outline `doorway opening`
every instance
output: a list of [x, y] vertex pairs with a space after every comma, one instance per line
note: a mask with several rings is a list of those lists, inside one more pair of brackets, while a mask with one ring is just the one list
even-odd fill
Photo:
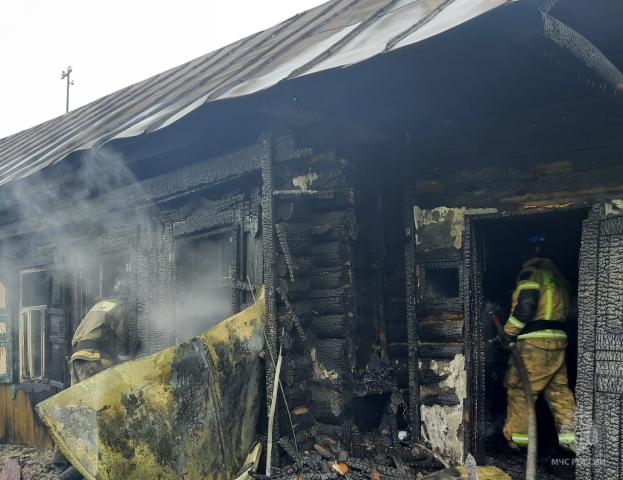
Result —
[[[580, 247], [582, 232], [582, 223], [589, 213], [585, 210], [567, 210], [558, 212], [510, 216], [492, 215], [474, 220], [474, 245], [477, 261], [474, 267], [480, 270], [473, 276], [480, 284], [477, 311], [473, 312], [473, 321], [486, 321], [482, 314], [485, 303], [497, 304], [503, 322], [510, 315], [511, 299], [522, 264], [535, 253], [529, 240], [532, 235], [542, 235], [545, 239], [543, 256], [549, 257], [568, 281], [570, 297], [568, 328], [567, 366], [569, 386], [574, 392], [577, 372], [577, 301]], [[484, 435], [486, 455], [504, 459], [507, 444], [502, 431], [507, 412], [507, 402], [504, 377], [508, 364], [508, 354], [500, 347], [498, 342], [490, 342], [498, 334], [490, 323], [486, 322], [484, 328], [484, 345], [479, 346], [484, 350], [484, 385], [476, 389], [477, 403], [484, 404]], [[541, 458], [559, 458], [566, 455], [560, 448], [552, 414], [542, 394], [536, 403], [539, 444], [539, 454]]]

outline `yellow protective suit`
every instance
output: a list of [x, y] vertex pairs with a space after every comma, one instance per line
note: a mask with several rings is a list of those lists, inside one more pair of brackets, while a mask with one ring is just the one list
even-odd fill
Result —
[[[568, 386], [566, 359], [567, 335], [560, 327], [568, 315], [569, 297], [567, 282], [552, 261], [544, 258], [532, 258], [524, 264], [518, 278], [516, 288], [513, 294], [512, 312], [504, 328], [506, 334], [517, 339], [517, 347], [527, 369], [533, 394], [535, 398], [543, 394], [553, 414], [560, 444], [572, 447], [575, 442], [574, 424], [575, 410], [575, 401], [572, 393]], [[504, 436], [515, 446], [528, 445], [528, 423], [525, 397], [518, 372], [510, 358], [505, 381], [508, 400], [507, 418], [504, 427]], [[549, 328], [548, 321], [554, 327]]]
[[[128, 329], [124, 303], [119, 299], [105, 299], [96, 303], [85, 316], [76, 330], [72, 339], [73, 353], [69, 363], [77, 361], [99, 363], [101, 366], [100, 371], [117, 363], [120, 355], [126, 356], [128, 344]], [[71, 371], [84, 369], [80, 367]], [[92, 365], [89, 370], [95, 370]], [[72, 375], [72, 379], [78, 375]]]

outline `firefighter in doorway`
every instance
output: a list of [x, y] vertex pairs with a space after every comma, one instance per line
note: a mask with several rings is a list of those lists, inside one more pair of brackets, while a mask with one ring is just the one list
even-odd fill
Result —
[[[535, 398], [543, 394], [553, 414], [558, 434], [559, 443], [563, 448], [575, 450], [575, 399], [568, 385], [566, 362], [567, 335], [565, 330], [570, 300], [567, 281], [553, 262], [543, 255], [545, 236], [535, 235], [529, 239], [535, 247], [535, 255], [524, 263], [519, 274], [512, 298], [512, 310], [504, 329], [505, 334], [516, 343], [529, 375], [531, 388]], [[510, 360], [505, 379], [508, 402], [507, 418], [504, 427], [504, 434], [512, 448], [528, 445], [528, 423], [524, 393], [518, 371]]]
[[[75, 332], [72, 341], [72, 345], [74, 352], [70, 359], [69, 364], [72, 386], [118, 363], [128, 360], [128, 337], [127, 310], [128, 279], [127, 275], [123, 274], [116, 277], [111, 298], [101, 299], [92, 307], [82, 320]], [[53, 457], [53, 464], [66, 464], [66, 459], [55, 446]]]

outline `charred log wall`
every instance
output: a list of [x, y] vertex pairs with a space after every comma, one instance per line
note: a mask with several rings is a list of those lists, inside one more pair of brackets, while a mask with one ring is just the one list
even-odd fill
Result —
[[355, 326], [357, 346], [355, 361], [355, 425], [358, 435], [353, 444], [357, 454], [369, 454], [390, 447], [399, 447], [398, 430], [406, 430], [408, 408], [407, 337], [405, 289], [404, 234], [402, 212], [403, 199], [400, 165], [381, 151], [382, 162], [377, 155], [362, 156], [358, 160], [354, 181], [356, 188], [356, 216], [358, 223], [358, 236], [354, 246], [358, 313]]
[[405, 217], [414, 223], [409, 229], [413, 240], [406, 245], [407, 274], [410, 278], [408, 288], [410, 402], [413, 434], [416, 438], [421, 435], [438, 453], [455, 462], [461, 462], [464, 455], [464, 408], [467, 395], [466, 391], [467, 375], [465, 369], [465, 313], [462, 295], [462, 235], [456, 235], [457, 225], [462, 228], [461, 213], [450, 209], [427, 211], [415, 208], [415, 218], [412, 210], [407, 204]]
[[[281, 142], [276, 148], [272, 170], [274, 235], [276, 248], [275, 264], [277, 318], [284, 351], [282, 378], [299, 450], [307, 450], [316, 443], [333, 450], [346, 450], [356, 454], [370, 454], [367, 446], [376, 444], [370, 439], [384, 437], [383, 448], [392, 446], [397, 440], [397, 430], [406, 426], [408, 384], [404, 253], [403, 202], [399, 168], [381, 168], [377, 158], [369, 162], [364, 155], [346, 159], [327, 149], [319, 154], [306, 149], [295, 149], [293, 143]], [[292, 437], [290, 420], [283, 411], [279, 421], [282, 436]]]
[[[300, 450], [307, 450], [319, 441], [330, 448], [344, 448], [350, 441], [351, 406], [353, 386], [354, 319], [357, 313], [354, 291], [353, 258], [353, 243], [357, 235], [349, 162], [330, 153], [317, 156], [308, 150], [276, 154], [273, 169], [274, 221], [276, 244], [275, 273], [277, 316], [284, 333], [282, 339], [284, 355], [282, 379], [291, 413], [297, 443]], [[281, 417], [281, 434], [291, 436], [288, 417]]]

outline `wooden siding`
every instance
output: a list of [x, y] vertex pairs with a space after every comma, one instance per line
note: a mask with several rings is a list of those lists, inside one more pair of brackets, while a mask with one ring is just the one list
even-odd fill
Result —
[[28, 394], [22, 390], [17, 391], [14, 398], [12, 389], [10, 385], [0, 385], [0, 443], [21, 444], [39, 448], [52, 448], [53, 444], [51, 439], [43, 426], [36, 416]]

